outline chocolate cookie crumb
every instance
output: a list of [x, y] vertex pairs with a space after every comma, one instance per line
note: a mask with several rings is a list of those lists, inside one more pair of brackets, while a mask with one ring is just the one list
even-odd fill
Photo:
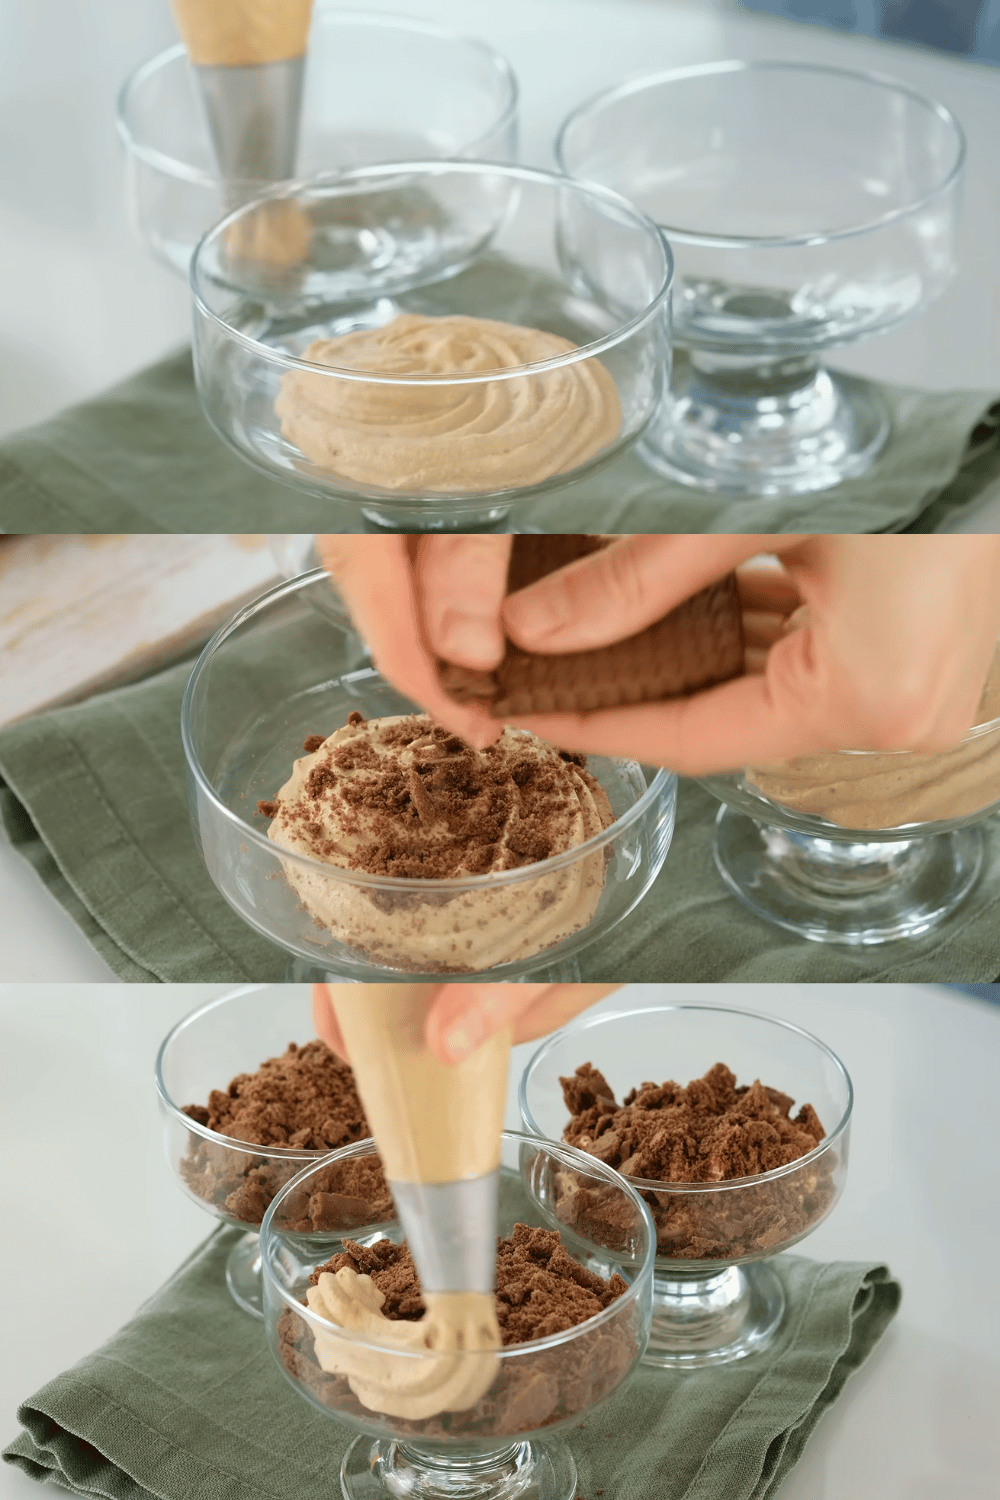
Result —
[[[490, 1390], [467, 1412], [445, 1412], [423, 1421], [394, 1420], [394, 1428], [416, 1436], [485, 1438], [533, 1430], [581, 1415], [613, 1389], [639, 1357], [641, 1328], [634, 1304], [628, 1304], [615, 1316], [553, 1350], [534, 1352], [504, 1363]], [[613, 1305], [627, 1289], [627, 1283], [616, 1273], [606, 1280], [588, 1271], [568, 1254], [558, 1232], [516, 1223], [510, 1235], [497, 1241], [496, 1309], [504, 1346], [516, 1345], [576, 1326]], [[424, 1314], [420, 1285], [408, 1248], [383, 1239], [367, 1246], [345, 1239], [343, 1251], [316, 1268], [309, 1279], [315, 1284], [324, 1270], [335, 1273], [346, 1265], [370, 1277], [385, 1297], [382, 1311], [389, 1319], [414, 1321]], [[315, 1359], [311, 1329], [288, 1308], [278, 1321], [279, 1355], [292, 1376], [306, 1384], [330, 1409], [365, 1416], [345, 1377], [323, 1373]]]
[[311, 735], [306, 737], [303, 743], [303, 750], [307, 753], [313, 753], [320, 748], [325, 741], [326, 736], [320, 735]]
[[276, 816], [279, 808], [279, 802], [272, 800], [258, 800], [256, 807], [256, 813], [272, 820]]
[[[226, 1090], [212, 1090], [207, 1105], [184, 1105], [183, 1112], [198, 1124], [231, 1141], [239, 1141], [265, 1148], [259, 1153], [244, 1152], [193, 1135], [179, 1170], [193, 1192], [242, 1222], [258, 1224], [278, 1189], [301, 1169], [306, 1159], [267, 1158], [267, 1146], [321, 1153], [368, 1138], [371, 1134], [350, 1068], [321, 1041], [315, 1039], [302, 1046], [291, 1042], [284, 1055], [266, 1060], [255, 1073], [235, 1076]], [[360, 1173], [364, 1160], [352, 1165], [357, 1182], [341, 1181], [340, 1190], [356, 1200], [375, 1192], [371, 1213], [357, 1205], [345, 1225], [383, 1222], [388, 1191]]]
[[[618, 1104], [603, 1074], [587, 1062], [570, 1077], [559, 1079], [571, 1117], [562, 1138], [631, 1178], [665, 1184], [711, 1183], [758, 1176], [808, 1156], [824, 1138], [825, 1131], [812, 1105], [804, 1104], [792, 1119], [793, 1098], [760, 1082], [737, 1087], [735, 1074], [721, 1062], [687, 1085], [643, 1083]], [[680, 1194], [642, 1189], [656, 1222], [660, 1257], [695, 1259], [734, 1259], [794, 1239], [825, 1212], [834, 1195], [830, 1163], [823, 1161], [773, 1180], [715, 1194]], [[600, 1193], [575, 1181], [566, 1183], [559, 1217], [597, 1234], [604, 1212]], [[604, 1222], [605, 1238], [613, 1226]]]

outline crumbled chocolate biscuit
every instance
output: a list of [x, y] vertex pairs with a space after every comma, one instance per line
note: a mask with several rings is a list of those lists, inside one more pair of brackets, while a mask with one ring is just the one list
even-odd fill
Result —
[[[341, 1060], [319, 1039], [299, 1046], [292, 1042], [284, 1055], [266, 1060], [255, 1073], [237, 1075], [225, 1090], [212, 1090], [207, 1105], [191, 1104], [183, 1108], [188, 1117], [222, 1137], [266, 1148], [259, 1153], [249, 1153], [193, 1135], [179, 1169], [191, 1190], [236, 1220], [258, 1224], [277, 1191], [301, 1169], [305, 1162], [267, 1157], [267, 1146], [321, 1153], [371, 1136], [350, 1066]], [[383, 1222], [388, 1195], [384, 1180], [376, 1181], [365, 1161], [343, 1164], [351, 1169], [338, 1176], [335, 1190], [354, 1200], [372, 1199], [343, 1220], [344, 1227]]]
[[[633, 1304], [595, 1329], [557, 1347], [504, 1362], [490, 1390], [467, 1412], [445, 1412], [424, 1421], [393, 1420], [393, 1429], [416, 1436], [487, 1437], [529, 1431], [573, 1418], [610, 1393], [639, 1357], [641, 1324]], [[567, 1253], [558, 1232], [516, 1223], [510, 1235], [498, 1241], [495, 1297], [503, 1346], [517, 1345], [569, 1330], [611, 1307], [627, 1290], [627, 1283], [616, 1273], [607, 1280], [587, 1270]], [[417, 1320], [424, 1312], [419, 1280], [408, 1248], [382, 1239], [369, 1246], [346, 1240], [343, 1251], [316, 1268], [309, 1279], [315, 1284], [324, 1270], [334, 1273], [346, 1266], [372, 1279], [385, 1298], [382, 1311], [390, 1320]], [[278, 1328], [280, 1357], [291, 1374], [306, 1384], [331, 1410], [365, 1415], [346, 1378], [323, 1373], [315, 1360], [311, 1329], [288, 1308], [281, 1315]]]
[[[793, 1098], [759, 1082], [737, 1087], [735, 1074], [721, 1062], [687, 1085], [643, 1083], [619, 1105], [601, 1071], [586, 1062], [571, 1077], [559, 1079], [571, 1118], [562, 1139], [628, 1176], [645, 1183], [719, 1183], [766, 1174], [810, 1154], [824, 1138], [825, 1131], [812, 1105], [804, 1104], [792, 1119]], [[830, 1163], [823, 1160], [772, 1180], [714, 1193], [679, 1194], [642, 1187], [657, 1227], [660, 1257], [715, 1260], [736, 1259], [798, 1237], [825, 1212], [833, 1197]], [[558, 1217], [614, 1244], [613, 1208], [605, 1207], [601, 1190], [580, 1184], [567, 1173]]]

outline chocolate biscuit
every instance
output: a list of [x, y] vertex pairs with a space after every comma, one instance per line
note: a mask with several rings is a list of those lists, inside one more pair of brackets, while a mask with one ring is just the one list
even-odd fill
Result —
[[[549, 712], [583, 712], [685, 696], [742, 674], [744, 655], [741, 612], [735, 576], [731, 574], [688, 599], [657, 622], [629, 638], [598, 649], [555, 655], [527, 653], [508, 640], [504, 658], [493, 672], [474, 671], [439, 660], [438, 668], [443, 687], [457, 702], [481, 701], [499, 718]], [[514, 537], [507, 583], [509, 595], [552, 572], [609, 545], [611, 538], [576, 533]]]

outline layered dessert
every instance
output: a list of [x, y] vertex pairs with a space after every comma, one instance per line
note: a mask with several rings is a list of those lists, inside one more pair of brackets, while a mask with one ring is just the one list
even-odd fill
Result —
[[[182, 1111], [188, 1118], [228, 1141], [245, 1143], [260, 1150], [242, 1150], [191, 1132], [186, 1153], [179, 1163], [180, 1175], [191, 1191], [228, 1218], [257, 1227], [280, 1188], [302, 1169], [307, 1157], [271, 1153], [324, 1153], [372, 1135], [357, 1090], [352, 1069], [318, 1039], [301, 1046], [291, 1042], [283, 1055], [266, 1060], [255, 1072], [236, 1075], [225, 1089], [212, 1089], [205, 1104], [187, 1104]], [[369, 1156], [333, 1164], [303, 1201], [290, 1202], [286, 1210], [286, 1227], [305, 1231], [336, 1217], [339, 1227], [352, 1228], [384, 1222], [394, 1217], [393, 1204], [378, 1161]]]
[[[500, 1362], [499, 1371], [488, 1390], [469, 1408], [439, 1412], [426, 1419], [398, 1414], [393, 1430], [411, 1430], [415, 1435], [490, 1436], [540, 1428], [581, 1414], [612, 1390], [640, 1354], [637, 1320], [627, 1308], [625, 1316], [604, 1322], [591, 1333], [521, 1359]], [[627, 1284], [618, 1273], [606, 1279], [588, 1270], [567, 1251], [559, 1232], [518, 1223], [497, 1245], [495, 1304], [502, 1346], [509, 1347], [563, 1333], [606, 1311], [627, 1291]], [[364, 1296], [381, 1318], [395, 1325], [417, 1324], [426, 1314], [419, 1278], [408, 1247], [383, 1239], [367, 1246], [346, 1239], [340, 1252], [311, 1272], [307, 1302], [311, 1310], [323, 1318], [341, 1283]], [[281, 1315], [278, 1329], [280, 1356], [292, 1377], [306, 1384], [325, 1405], [349, 1415], [364, 1416], [370, 1411], [355, 1392], [358, 1381], [331, 1367], [338, 1363], [336, 1347], [324, 1348], [323, 1337], [288, 1308]]]
[[827, 822], [855, 830], [886, 829], [971, 816], [1000, 801], [1000, 649], [994, 657], [975, 720], [976, 726], [996, 724], [995, 728], [967, 735], [959, 745], [947, 750], [928, 753], [839, 752], [802, 756], [770, 768], [750, 768], [744, 773], [745, 785], [771, 800], [800, 813], [822, 818]]
[[582, 845], [615, 821], [606, 793], [586, 768], [585, 757], [558, 751], [524, 731], [507, 729], [496, 743], [479, 751], [420, 714], [367, 721], [353, 712], [346, 725], [327, 738], [312, 736], [274, 800], [258, 803], [258, 812], [270, 819], [268, 836], [275, 844], [342, 870], [381, 878], [378, 884], [355, 884], [285, 860], [283, 874], [316, 924], [379, 967], [425, 973], [478, 972], [533, 956], [585, 927], [594, 915], [605, 884], [604, 849], [533, 878], [455, 891], [437, 888], [422, 893], [417, 883], [496, 875], [521, 870]]
[[358, 486], [399, 493], [477, 494], [527, 488], [586, 463], [617, 439], [622, 425], [622, 411], [613, 377], [595, 357], [538, 372], [464, 384], [421, 384], [411, 377], [466, 378], [557, 359], [577, 347], [561, 336], [535, 329], [463, 315], [432, 317], [404, 313], [382, 326], [314, 341], [301, 354], [305, 362], [348, 371], [407, 378], [403, 384], [333, 378], [303, 369], [285, 375], [275, 406], [283, 436], [316, 465]]
[[[570, 1118], [562, 1139], [631, 1178], [647, 1184], [710, 1184], [761, 1177], [811, 1154], [826, 1136], [814, 1107], [805, 1102], [792, 1117], [793, 1097], [756, 1079], [751, 1085], [737, 1085], [735, 1072], [721, 1062], [685, 1086], [672, 1081], [661, 1084], [646, 1082], [631, 1090], [620, 1105], [602, 1073], [588, 1062], [560, 1081]], [[640, 1189], [657, 1224], [657, 1255], [668, 1259], [730, 1261], [766, 1253], [803, 1235], [825, 1212], [834, 1198], [829, 1166], [820, 1160], [774, 1178], [723, 1191], [675, 1193], [646, 1186]], [[560, 1219], [588, 1234], [602, 1228], [607, 1244], [613, 1227], [602, 1191], [567, 1176], [558, 1209]]]

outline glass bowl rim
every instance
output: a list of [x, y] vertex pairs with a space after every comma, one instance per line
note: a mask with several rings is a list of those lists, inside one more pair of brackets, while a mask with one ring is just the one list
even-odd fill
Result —
[[826, 244], [872, 232], [913, 215], [936, 198], [945, 194], [962, 174], [967, 154], [967, 139], [960, 121], [946, 105], [891, 75], [874, 70], [856, 69], [789, 59], [732, 59], [664, 70], [634, 78], [590, 96], [565, 117], [557, 131], [552, 148], [560, 170], [571, 176], [565, 161], [565, 142], [569, 131], [576, 122], [597, 109], [664, 84], [713, 75], [773, 71], [838, 75], [905, 95], [931, 113], [952, 130], [956, 147], [955, 158], [943, 180], [915, 201], [862, 224], [836, 230], [773, 236], [732, 235], [700, 233], [676, 226], [660, 225], [665, 235], [683, 244], [720, 249], [765, 247], [788, 248]]
[[[639, 1211], [647, 1235], [647, 1247], [634, 1279], [623, 1294], [594, 1316], [557, 1333], [481, 1352], [504, 1360], [558, 1348], [585, 1334], [590, 1334], [638, 1299], [646, 1283], [652, 1283], [656, 1259], [656, 1228], [648, 1206], [629, 1181], [601, 1163], [597, 1163], [609, 1178], [607, 1185], [616, 1189], [622, 1183], [627, 1190], [626, 1196]], [[342, 1336], [344, 1331], [296, 1300], [279, 1285], [271, 1272], [268, 1251], [269, 1238], [279, 1242], [281, 1235], [292, 1231], [272, 1230], [271, 1221], [278, 1206], [308, 1175], [333, 1161], [349, 1159], [351, 1155], [379, 1155], [374, 1137], [335, 1149], [307, 1166], [279, 1190], [266, 1211], [260, 1226], [261, 1272], [285, 1306], [309, 1323], [320, 1326], [322, 1332]], [[597, 1161], [578, 1149], [517, 1130], [503, 1129], [501, 1139], [536, 1147], [555, 1148], [554, 1155], [566, 1157], [568, 1166], [581, 1168]], [[349, 1337], [348, 1346], [382, 1352], [390, 1349], [401, 1357], [423, 1359], [426, 1354], [416, 1350], [401, 1350], [389, 1345]], [[317, 1236], [333, 1237], [334, 1231], [312, 1231]], [[310, 1234], [302, 1232], [295, 1237], [308, 1239]]]
[[672, 1194], [699, 1194], [725, 1192], [767, 1184], [794, 1173], [818, 1159], [842, 1138], [852, 1118], [854, 1095], [853, 1083], [845, 1065], [833, 1050], [813, 1033], [779, 1017], [741, 1007], [716, 1005], [678, 1004], [638, 1007], [625, 1011], [607, 1011], [566, 1025], [546, 1039], [528, 1060], [518, 1084], [518, 1104], [526, 1129], [545, 1140], [527, 1104], [527, 1085], [532, 1069], [568, 1035], [582, 1033], [612, 1021], [687, 1011], [716, 1012], [765, 1022], [795, 1033], [817, 1047], [834, 1065], [846, 1084], [847, 1102], [840, 1120], [813, 1150], [783, 1166], [741, 1178], [731, 1178], [716, 1182], [676, 1183], [660, 1179], [624, 1178], [642, 1191], [666, 1191]]
[[[283, 181], [233, 210], [202, 234], [191, 257], [189, 279], [195, 311], [227, 341], [240, 345], [257, 359], [286, 372], [301, 371], [328, 379], [364, 384], [422, 388], [479, 385], [536, 376], [595, 358], [625, 342], [657, 319], [672, 292], [675, 270], [672, 248], [659, 225], [621, 194], [597, 184], [540, 168], [470, 159], [443, 159], [437, 158], [372, 164]], [[274, 349], [234, 327], [210, 307], [202, 290], [204, 280], [203, 261], [211, 242], [228, 231], [239, 218], [254, 213], [267, 203], [294, 199], [300, 193], [350, 185], [367, 177], [474, 175], [485, 173], [602, 201], [655, 242], [663, 259], [663, 280], [645, 308], [610, 333], [549, 358], [468, 375], [394, 375], [315, 363]], [[451, 273], [430, 284], [445, 284], [455, 273]]]
[[215, 813], [266, 852], [280, 860], [291, 859], [297, 867], [356, 887], [414, 895], [433, 891], [455, 895], [482, 890], [503, 889], [568, 868], [601, 850], [641, 819], [666, 791], [676, 794], [677, 774], [657, 768], [641, 796], [605, 829], [579, 845], [546, 859], [508, 871], [442, 879], [374, 875], [341, 868], [275, 843], [226, 806], [218, 796], [202, 766], [193, 742], [191, 724], [194, 700], [206, 668], [227, 639], [268, 606], [330, 576], [319, 567], [276, 584], [241, 607], [236, 614], [213, 634], [193, 665], [184, 692], [181, 713], [181, 735], [188, 767], [201, 794], [209, 800]]
[[[506, 57], [485, 40], [451, 28], [396, 13], [331, 9], [315, 6], [312, 24], [368, 26], [376, 29], [415, 33], [452, 43], [459, 42], [483, 53], [503, 80], [506, 92], [505, 103], [494, 124], [461, 149], [469, 153], [495, 133], [508, 127], [519, 109], [520, 85], [512, 66]], [[187, 55], [184, 43], [178, 42], [148, 58], [133, 69], [120, 86], [115, 100], [115, 123], [117, 132], [124, 146], [146, 164], [175, 179], [210, 188], [219, 187], [220, 178], [143, 142], [136, 132], [132, 118], [134, 98], [140, 88], [157, 72]]]
[[199, 1005], [175, 1022], [159, 1045], [154, 1066], [154, 1081], [161, 1106], [170, 1117], [189, 1131], [207, 1141], [252, 1156], [301, 1161], [307, 1166], [330, 1152], [250, 1142], [226, 1136], [203, 1125], [186, 1115], [173, 1098], [165, 1083], [163, 1069], [168, 1048], [188, 1027], [210, 1012], [228, 1003], [269, 988], [287, 988], [283, 985], [257, 983], [240, 986]]

